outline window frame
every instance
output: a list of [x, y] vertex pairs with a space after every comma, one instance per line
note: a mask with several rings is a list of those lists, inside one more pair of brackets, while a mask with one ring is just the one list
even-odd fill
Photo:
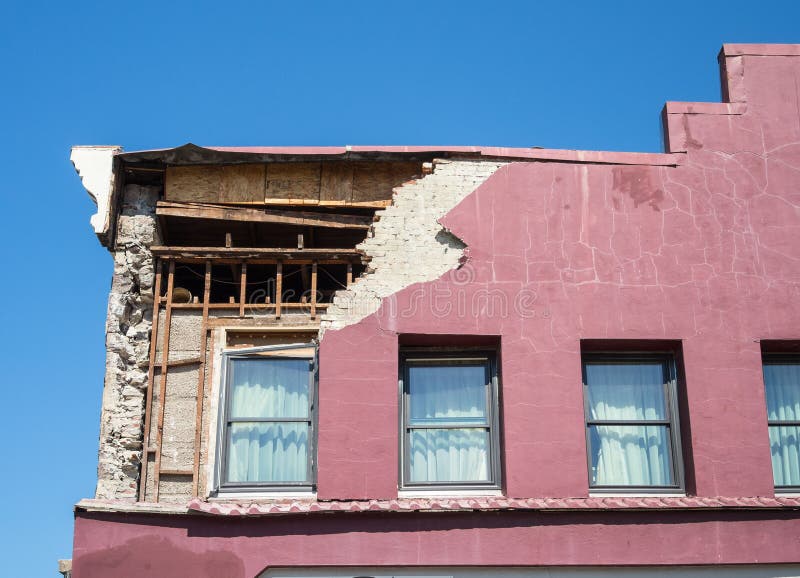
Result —
[[[221, 382], [216, 437], [216, 450], [214, 474], [214, 495], [230, 493], [299, 492], [316, 492], [317, 477], [318, 407], [318, 351], [316, 341], [308, 343], [286, 344], [223, 350], [220, 376]], [[309, 414], [307, 420], [284, 418], [230, 419], [231, 411], [230, 405], [232, 397], [230, 393], [233, 361], [237, 359], [258, 359], [259, 354], [278, 351], [305, 350], [313, 348], [313, 354], [303, 353], [296, 355], [279, 355], [275, 359], [303, 359], [309, 361]], [[264, 482], [230, 482], [226, 480], [228, 470], [229, 450], [228, 442], [231, 423], [238, 422], [308, 422], [308, 438], [307, 479], [302, 481]]]
[[[495, 350], [462, 348], [439, 350], [428, 347], [424, 348], [402, 348], [400, 356], [398, 384], [399, 388], [399, 482], [398, 487], [400, 491], [477, 491], [491, 491], [502, 490], [502, 459], [501, 448], [499, 374], [498, 354]], [[410, 426], [408, 419], [410, 415], [409, 368], [414, 365], [456, 365], [460, 362], [479, 362], [483, 364], [488, 378], [486, 397], [487, 416], [484, 424], [466, 423], [459, 424], [454, 423], [436, 427]], [[489, 480], [484, 482], [445, 481], [427, 482], [414, 482], [410, 480], [409, 431], [413, 429], [471, 429], [484, 428], [488, 430], [489, 440], [487, 446]]]
[[[765, 410], [767, 414], [767, 433], [769, 437], [769, 427], [800, 427], [800, 420], [769, 420], [769, 407], [767, 403], [767, 387], [763, 369], [765, 365], [776, 364], [782, 364], [784, 365], [788, 363], [800, 365], [800, 354], [792, 352], [773, 352], [769, 353], [762, 353], [762, 379], [764, 386], [764, 394]], [[794, 494], [800, 492], [800, 485], [776, 485], [773, 473], [773, 485], [776, 493], [789, 493]], [[770, 448], [770, 466], [772, 469], [772, 454]], [[796, 386], [800, 389], [800, 382]]]
[[[581, 353], [582, 388], [584, 411], [584, 423], [586, 446], [587, 476], [590, 493], [637, 494], [648, 493], [685, 494], [685, 473], [680, 428], [678, 392], [678, 376], [675, 352], [592, 352]], [[666, 426], [669, 431], [670, 453], [673, 484], [664, 486], [660, 485], [600, 485], [592, 483], [592, 460], [591, 427], [599, 425], [638, 426]], [[638, 363], [652, 363], [657, 362], [661, 364], [664, 377], [662, 387], [664, 393], [665, 419], [659, 420], [600, 420], [591, 418], [586, 371], [586, 364], [610, 364], [629, 363], [633, 364]]]

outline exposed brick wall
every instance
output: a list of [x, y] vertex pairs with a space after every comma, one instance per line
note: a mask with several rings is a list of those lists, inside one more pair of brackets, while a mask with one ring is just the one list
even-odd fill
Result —
[[454, 160], [436, 160], [433, 173], [395, 189], [392, 205], [376, 213], [377, 220], [367, 239], [358, 246], [372, 259], [368, 271], [348, 289], [337, 292], [331, 306], [322, 318], [322, 329], [338, 329], [357, 322], [378, 310], [382, 299], [415, 283], [435, 280], [447, 271], [457, 267], [465, 247], [461, 241], [444, 229], [438, 220], [443, 217], [505, 163], [494, 161]]

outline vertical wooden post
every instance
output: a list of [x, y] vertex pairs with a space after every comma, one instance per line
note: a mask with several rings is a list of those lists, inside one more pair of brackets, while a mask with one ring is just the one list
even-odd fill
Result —
[[247, 293], [246, 294], [247, 274], [247, 263], [243, 262], [241, 265], [240, 284], [239, 309], [239, 317], [244, 317], [245, 313], [245, 304]]
[[208, 320], [212, 265], [211, 261], [207, 260], [205, 264], [204, 289], [200, 351], [200, 364], [198, 370], [198, 378], [196, 398], [196, 415], [194, 452], [192, 495], [196, 497], [198, 494], [200, 461], [202, 434], [204, 391], [205, 379], [206, 353], [208, 338]]
[[314, 319], [316, 315], [317, 295], [317, 283], [318, 265], [317, 261], [312, 261], [311, 286], [311, 318]]
[[283, 272], [282, 261], [277, 261], [276, 282], [276, 291], [275, 312], [275, 316], [278, 320], [281, 316], [282, 294], [282, 284]]
[[147, 474], [150, 450], [149, 444], [153, 394], [156, 349], [157, 345], [159, 314], [161, 303], [161, 290], [163, 262], [158, 258], [157, 263], [154, 288], [154, 300], [150, 341], [148, 378], [147, 385], [143, 433], [142, 456], [138, 493], [138, 500], [143, 502], [146, 498], [146, 490]]
[[348, 261], [347, 265], [346, 284], [348, 288], [352, 283], [353, 275], [353, 270], [352, 263]]
[[153, 474], [154, 480], [154, 499], [157, 503], [159, 499], [160, 470], [163, 433], [163, 426], [165, 413], [166, 389], [168, 367], [169, 347], [169, 342], [171, 325], [172, 305], [172, 295], [174, 284], [175, 261], [170, 259], [169, 266], [165, 313], [165, 326], [161, 357], [161, 362], [159, 396], [159, 412], [157, 426], [156, 452], [154, 470]]

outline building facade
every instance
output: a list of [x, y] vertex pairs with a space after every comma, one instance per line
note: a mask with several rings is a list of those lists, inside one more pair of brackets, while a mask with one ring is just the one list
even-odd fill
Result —
[[76, 504], [73, 574], [76, 578], [107, 576], [301, 577], [410, 576], [452, 577], [715, 576], [774, 577], [800, 574], [800, 45], [726, 45], [720, 54], [723, 103], [666, 103], [663, 114], [665, 153], [629, 153], [475, 147], [196, 147], [130, 152], [114, 147], [74, 147], [71, 159], [98, 207], [91, 226], [115, 259], [107, 322], [107, 355], [96, 496]]

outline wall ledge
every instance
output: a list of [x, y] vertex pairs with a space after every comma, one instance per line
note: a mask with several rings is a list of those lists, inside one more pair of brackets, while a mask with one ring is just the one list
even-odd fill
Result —
[[185, 514], [190, 513], [220, 516], [253, 516], [349, 512], [489, 511], [506, 510], [562, 511], [713, 510], [800, 510], [800, 497], [640, 497], [619, 496], [613, 497], [565, 498], [506, 498], [502, 497], [444, 498], [337, 501], [267, 499], [258, 501], [236, 502], [206, 501], [198, 498], [185, 503], [157, 503], [86, 499], [80, 501], [75, 507], [76, 511], [161, 514]]
[[736, 56], [800, 56], [800, 44], [723, 44], [721, 53], [727, 57]]

